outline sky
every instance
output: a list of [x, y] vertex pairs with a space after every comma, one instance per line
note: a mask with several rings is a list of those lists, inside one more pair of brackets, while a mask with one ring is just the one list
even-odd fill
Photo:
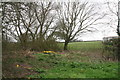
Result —
[[117, 16], [115, 15], [111, 12], [110, 11], [108, 8], [108, 6], [104, 3], [107, 1], [109, 1], [111, 3], [110, 6], [114, 12], [117, 12], [117, 7], [116, 7], [114, 7], [115, 3], [116, 5], [117, 6], [117, 1], [119, 0], [87, 0], [90, 2], [96, 3], [101, 6], [100, 7], [101, 9], [99, 10], [105, 12], [103, 13], [108, 13], [111, 15], [108, 15], [103, 19], [100, 21], [104, 23], [105, 24], [97, 25], [96, 28], [98, 31], [93, 32], [84, 34], [85, 35], [81, 35], [78, 39], [82, 39], [83, 41], [92, 40], [103, 40], [103, 37], [116, 36], [117, 36], [116, 30], [117, 26]]
[[[80, 34], [82, 35], [75, 37], [79, 40], [87, 41], [96, 40], [103, 40], [103, 37], [117, 36], [116, 30], [118, 22], [117, 24], [118, 21], [116, 20], [118, 19], [117, 15], [114, 15], [109, 9], [107, 4], [106, 3], [106, 2], [110, 2], [110, 8], [111, 8], [113, 12], [117, 13], [118, 5], [117, 5], [119, 0], [81, 0], [83, 1], [87, 1], [91, 3], [93, 3], [97, 5], [98, 8], [99, 6], [99, 10], [97, 10], [101, 12], [99, 13], [107, 13], [107, 14], [104, 18], [99, 21], [103, 23], [104, 24], [100, 24], [95, 26], [94, 27], [98, 30], [93, 32], [88, 32], [84, 34]], [[74, 0], [67, 0], [70, 1], [76, 1]]]
[[96, 6], [100, 8], [99, 9], [98, 12], [99, 10], [101, 14], [105, 13], [109, 14], [103, 18], [104, 19], [98, 20], [104, 24], [101, 24], [97, 25], [94, 27], [98, 30], [93, 32], [88, 32], [84, 34], [80, 34], [82, 35], [75, 37], [79, 40], [87, 41], [91, 40], [89, 41], [94, 40], [103, 40], [103, 37], [116, 36], [117, 36], [116, 30], [117, 26], [118, 22], [117, 24], [117, 19], [118, 17], [112, 13], [109, 9], [107, 4], [106, 3], [106, 2], [110, 2], [110, 8], [111, 8], [113, 12], [117, 13], [117, 7], [118, 5], [117, 4], [119, 0], [54, 0], [57, 2], [61, 1], [65, 2], [69, 1], [73, 2], [74, 1], [84, 1], [82, 2], [87, 1], [89, 2], [98, 5]]
[[[118, 22], [117, 24], [117, 17], [118, 19], [117, 15], [114, 15], [109, 9], [107, 4], [105, 3], [110, 2], [110, 8], [111, 8], [113, 12], [117, 13], [117, 8], [118, 10], [117, 6], [119, 5], [117, 5], [119, 0], [77, 0], [78, 1], [84, 1], [82, 2], [87, 1], [89, 2], [98, 5], [96, 6], [100, 8], [99, 9], [98, 12], [99, 10], [101, 14], [106, 13], [108, 14], [103, 18], [104, 19], [98, 20], [104, 24], [100, 24], [95, 26], [94, 27], [98, 30], [93, 32], [88, 32], [84, 34], [80, 34], [82, 35], [75, 37], [79, 40], [87, 41], [96, 40], [103, 40], [103, 37], [116, 36], [117, 36], [116, 30]], [[63, 0], [61, 1], [67, 2], [68, 1], [72, 1], [70, 2], [77, 1], [75, 0]], [[62, 0], [57, 0], [58, 2]]]
[[[116, 2], [120, 0], [87, 0], [85, 1], [94, 2], [106, 2], [104, 1]], [[84, 1], [85, 0], [83, 0], [83, 1]]]

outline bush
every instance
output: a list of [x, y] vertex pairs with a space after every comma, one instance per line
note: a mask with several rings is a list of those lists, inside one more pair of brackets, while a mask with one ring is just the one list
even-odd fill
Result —
[[118, 59], [119, 46], [118, 48], [119, 44], [120, 46], [120, 40], [119, 42], [120, 38], [114, 38], [116, 39], [111, 39], [107, 41], [103, 42], [104, 46], [104, 50], [106, 54], [106, 56], [107, 58]]
[[11, 51], [15, 51], [22, 50], [22, 48], [21, 48], [19, 43], [13, 42], [2, 41], [2, 52], [6, 52], [4, 51], [8, 52]]
[[23, 44], [22, 46], [20, 42], [11, 42], [3, 41], [2, 44], [2, 51], [12, 51], [25, 50], [38, 51], [43, 51], [47, 50], [56, 51], [60, 50], [60, 47], [59, 47], [57, 42], [54, 40], [37, 40], [33, 42], [31, 41], [32, 42], [28, 42], [27, 41], [26, 46], [27, 47], [23, 48]]
[[56, 51], [60, 50], [60, 49], [57, 42], [54, 40], [38, 40], [34, 42], [30, 42], [29, 47], [32, 51], [44, 51], [51, 50]]

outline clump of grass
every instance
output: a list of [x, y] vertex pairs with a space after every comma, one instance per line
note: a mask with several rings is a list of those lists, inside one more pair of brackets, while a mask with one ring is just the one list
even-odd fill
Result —
[[38, 73], [42, 73], [46, 72], [46, 70], [41, 68], [33, 68], [32, 70]]

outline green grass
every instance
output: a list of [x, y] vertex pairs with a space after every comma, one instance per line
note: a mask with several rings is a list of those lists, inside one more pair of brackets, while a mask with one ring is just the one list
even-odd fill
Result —
[[[68, 47], [69, 49], [69, 51], [63, 51], [64, 54], [59, 54], [60, 53], [62, 52], [57, 52], [58, 54], [54, 55], [50, 55], [41, 53], [41, 52], [33, 54], [34, 57], [33, 58], [27, 57], [24, 56], [19, 53], [20, 54], [15, 54], [12, 52], [5, 55], [9, 56], [8, 58], [4, 56], [3, 65], [3, 71], [4, 75], [8, 77], [8, 76], [13, 78], [25, 73], [30, 72], [34, 74], [25, 75], [21, 77], [39, 78], [117, 78], [118, 76], [118, 63], [113, 61], [105, 61], [101, 59], [103, 58], [97, 59], [99, 58], [94, 58], [94, 55], [98, 55], [102, 50], [103, 49], [102, 46], [103, 46], [101, 42], [75, 42], [73, 43], [69, 43]], [[32, 67], [29, 71], [22, 68], [16, 68], [16, 64], [27, 64], [31, 66]], [[4, 71], [9, 71], [8, 75], [7, 73], [6, 75]], [[60, 44], [61, 48], [63, 47], [62, 44]], [[93, 55], [93, 57], [90, 57], [90, 55]], [[11, 74], [13, 75], [10, 75]]]
[[72, 43], [69, 43], [68, 49], [73, 50], [87, 51], [92, 51], [101, 50], [102, 48], [102, 43], [100, 42], [76, 42]]
[[[117, 63], [113, 62], [106, 62], [92, 63], [78, 62], [68, 61], [67, 58], [63, 60], [56, 60], [55, 58], [51, 59], [49, 55], [44, 55], [45, 56], [47, 57], [44, 59], [42, 59], [42, 61], [49, 64], [50, 67], [51, 65], [51, 68], [50, 69], [40, 68], [35, 69], [35, 72], [37, 69], [37, 72], [42, 72], [42, 73], [34, 75], [30, 75], [26, 77], [37, 78], [117, 78], [118, 76], [118, 63], [116, 62]], [[38, 58], [43, 58], [43, 55], [41, 54], [37, 55]], [[60, 55], [56, 55], [58, 58], [58, 56], [61, 57]], [[38, 64], [39, 66], [40, 61]]]
[[[117, 78], [118, 76], [118, 63], [116, 62], [106, 62], [102, 61], [101, 63], [101, 61], [96, 59], [95, 61], [88, 62], [89, 60], [90, 58], [86, 56], [81, 56], [81, 52], [99, 52], [102, 51], [103, 47], [102, 42], [98, 41], [99, 42], [77, 42], [69, 43], [68, 48], [70, 51], [67, 53], [65, 53], [70, 55], [66, 56], [64, 55], [66, 54], [60, 55], [58, 57], [58, 55], [52, 58], [51, 59], [49, 55], [45, 55], [46, 57], [45, 59], [42, 54], [37, 56], [38, 58], [42, 58], [42, 61], [46, 63], [47, 61], [51, 66], [51, 68], [49, 69], [45, 69], [45, 72], [41, 74], [33, 75], [28, 76], [32, 78], [33, 78], [37, 77], [35, 78]], [[61, 48], [63, 48], [63, 44], [64, 43], [60, 44]], [[70, 52], [73, 51], [81, 51], [77, 53], [78, 52]], [[86, 60], [87, 62], [83, 62]], [[94, 53], [96, 54], [98, 53]]]
[[[92, 51], [90, 52], [95, 51], [99, 51], [103, 49], [103, 45], [101, 41], [94, 41], [96, 42], [92, 41], [94, 42], [72, 42], [68, 44], [68, 50], [82, 51], [84, 52], [85, 51]], [[62, 49], [64, 44], [62, 43], [61, 43], [60, 46]]]

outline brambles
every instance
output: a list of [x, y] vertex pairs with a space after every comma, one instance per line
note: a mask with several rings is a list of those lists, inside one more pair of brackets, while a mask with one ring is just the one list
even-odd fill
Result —
[[119, 47], [118, 47], [120, 44], [119, 40], [120, 38], [116, 38], [108, 40], [104, 42], [103, 41], [104, 47], [104, 51], [107, 58], [110, 59], [110, 58], [114, 60], [117, 60], [118, 59], [118, 55]]

